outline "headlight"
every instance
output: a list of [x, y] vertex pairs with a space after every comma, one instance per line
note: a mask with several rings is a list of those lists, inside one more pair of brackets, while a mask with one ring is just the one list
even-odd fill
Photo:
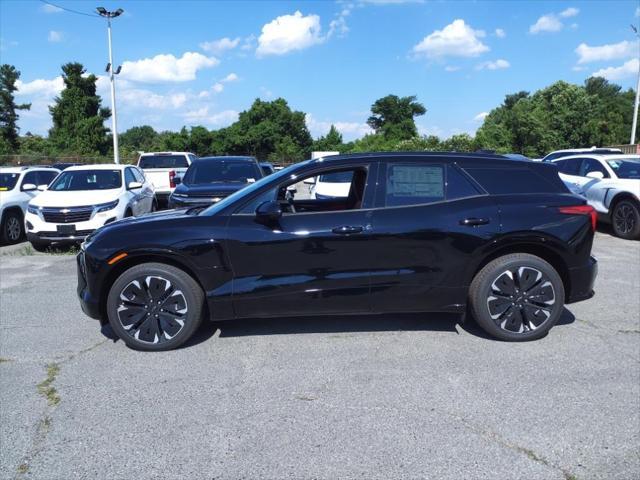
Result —
[[38, 207], [32, 206], [33, 205], [28, 205], [27, 207], [27, 211], [32, 214], [36, 215], [40, 214], [39, 213]]
[[115, 201], [107, 203], [101, 204], [95, 206], [95, 212], [98, 213], [108, 211], [114, 209], [118, 205], [119, 201], [120, 200], [115, 200]]

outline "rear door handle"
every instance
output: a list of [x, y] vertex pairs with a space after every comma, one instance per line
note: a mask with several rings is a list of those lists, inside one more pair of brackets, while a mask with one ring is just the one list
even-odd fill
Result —
[[485, 225], [490, 223], [490, 219], [479, 218], [471, 217], [473, 218], [468, 218], [464, 219], [459, 222], [461, 225], [468, 226], [476, 226]]
[[364, 230], [362, 226], [339, 226], [341, 227], [336, 227], [332, 229], [332, 232], [336, 234], [345, 235], [360, 233]]

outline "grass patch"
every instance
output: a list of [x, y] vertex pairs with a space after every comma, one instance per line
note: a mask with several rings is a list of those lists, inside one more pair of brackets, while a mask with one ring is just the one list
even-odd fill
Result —
[[0, 357], [0, 364], [3, 363], [12, 362], [13, 360], [8, 358], [2, 357]]
[[27, 244], [23, 246], [14, 250], [10, 250], [1, 254], [0, 255], [3, 256], [31, 256], [35, 254], [36, 253], [31, 244]]
[[59, 364], [55, 363], [51, 363], [47, 365], [47, 377], [41, 383], [37, 385], [38, 392], [46, 398], [49, 405], [54, 406], [58, 405], [60, 401], [60, 397], [55, 387], [52, 385], [56, 378], [60, 370]]
[[22, 462], [17, 468], [18, 475], [19, 474], [25, 474], [28, 472], [29, 468], [28, 464], [26, 462]]

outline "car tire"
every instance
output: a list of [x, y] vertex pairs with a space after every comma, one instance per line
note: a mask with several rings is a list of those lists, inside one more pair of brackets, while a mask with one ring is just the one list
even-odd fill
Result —
[[30, 242], [34, 250], [35, 250], [39, 252], [46, 252], [52, 244], [49, 242], [36, 241], [32, 241]]
[[19, 242], [24, 236], [24, 224], [22, 215], [16, 211], [12, 210], [6, 212], [2, 220], [1, 231], [2, 240], [4, 244], [14, 244]]
[[496, 338], [507, 341], [527, 341], [541, 338], [556, 324], [563, 312], [565, 295], [563, 283], [559, 274], [548, 262], [534, 255], [522, 253], [504, 255], [491, 261], [477, 273], [472, 282], [469, 293], [471, 311], [479, 326], [486, 332]]
[[145, 263], [133, 267], [123, 272], [113, 284], [107, 297], [107, 313], [110, 325], [118, 336], [130, 347], [137, 350], [154, 351], [170, 350], [178, 347], [188, 340], [201, 324], [204, 307], [204, 292], [195, 279], [182, 270], [173, 266], [160, 263]]
[[623, 199], [615, 204], [612, 212], [611, 221], [614, 234], [618, 237], [631, 240], [640, 239], [640, 205], [632, 200]]
[[156, 200], [155, 199], [152, 201], [151, 212], [156, 212], [158, 209], [158, 205]]

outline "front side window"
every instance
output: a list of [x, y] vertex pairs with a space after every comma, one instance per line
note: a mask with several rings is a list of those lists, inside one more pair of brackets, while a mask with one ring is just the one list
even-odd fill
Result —
[[137, 168], [132, 168], [133, 174], [136, 180], [137, 181], [142, 184], [144, 184], [146, 179], [142, 171]]
[[590, 158], [585, 158], [582, 163], [579, 172], [580, 176], [586, 177], [588, 173], [593, 172], [601, 172], [604, 178], [609, 178], [610, 176], [605, 167], [598, 161], [594, 159]]
[[125, 170], [125, 183], [128, 189], [130, 183], [135, 182], [137, 181], [134, 175], [133, 170], [132, 168], [128, 167]]
[[38, 185], [49, 185], [53, 179], [57, 176], [58, 172], [43, 171], [39, 171], [38, 174]]
[[445, 170], [443, 165], [415, 164], [388, 164], [387, 170], [385, 206], [400, 206], [432, 203], [445, 200]]
[[223, 161], [225, 160], [205, 161], [201, 160], [192, 164], [187, 171], [182, 182], [186, 185], [197, 185], [215, 183], [225, 183], [232, 182], [249, 183], [255, 181], [263, 176], [257, 164], [253, 162]]
[[100, 170], [85, 170], [63, 171], [54, 181], [48, 189], [54, 191], [67, 191], [100, 190], [117, 189], [122, 187], [122, 175], [120, 170], [110, 170], [102, 169]]
[[24, 177], [22, 182], [22, 186], [26, 185], [27, 184], [32, 184], [38, 186], [38, 182], [37, 173], [36, 171], [31, 171], [26, 173]]
[[16, 172], [11, 173], [0, 173], [0, 191], [9, 191], [13, 189], [16, 185], [19, 178], [20, 174]]

